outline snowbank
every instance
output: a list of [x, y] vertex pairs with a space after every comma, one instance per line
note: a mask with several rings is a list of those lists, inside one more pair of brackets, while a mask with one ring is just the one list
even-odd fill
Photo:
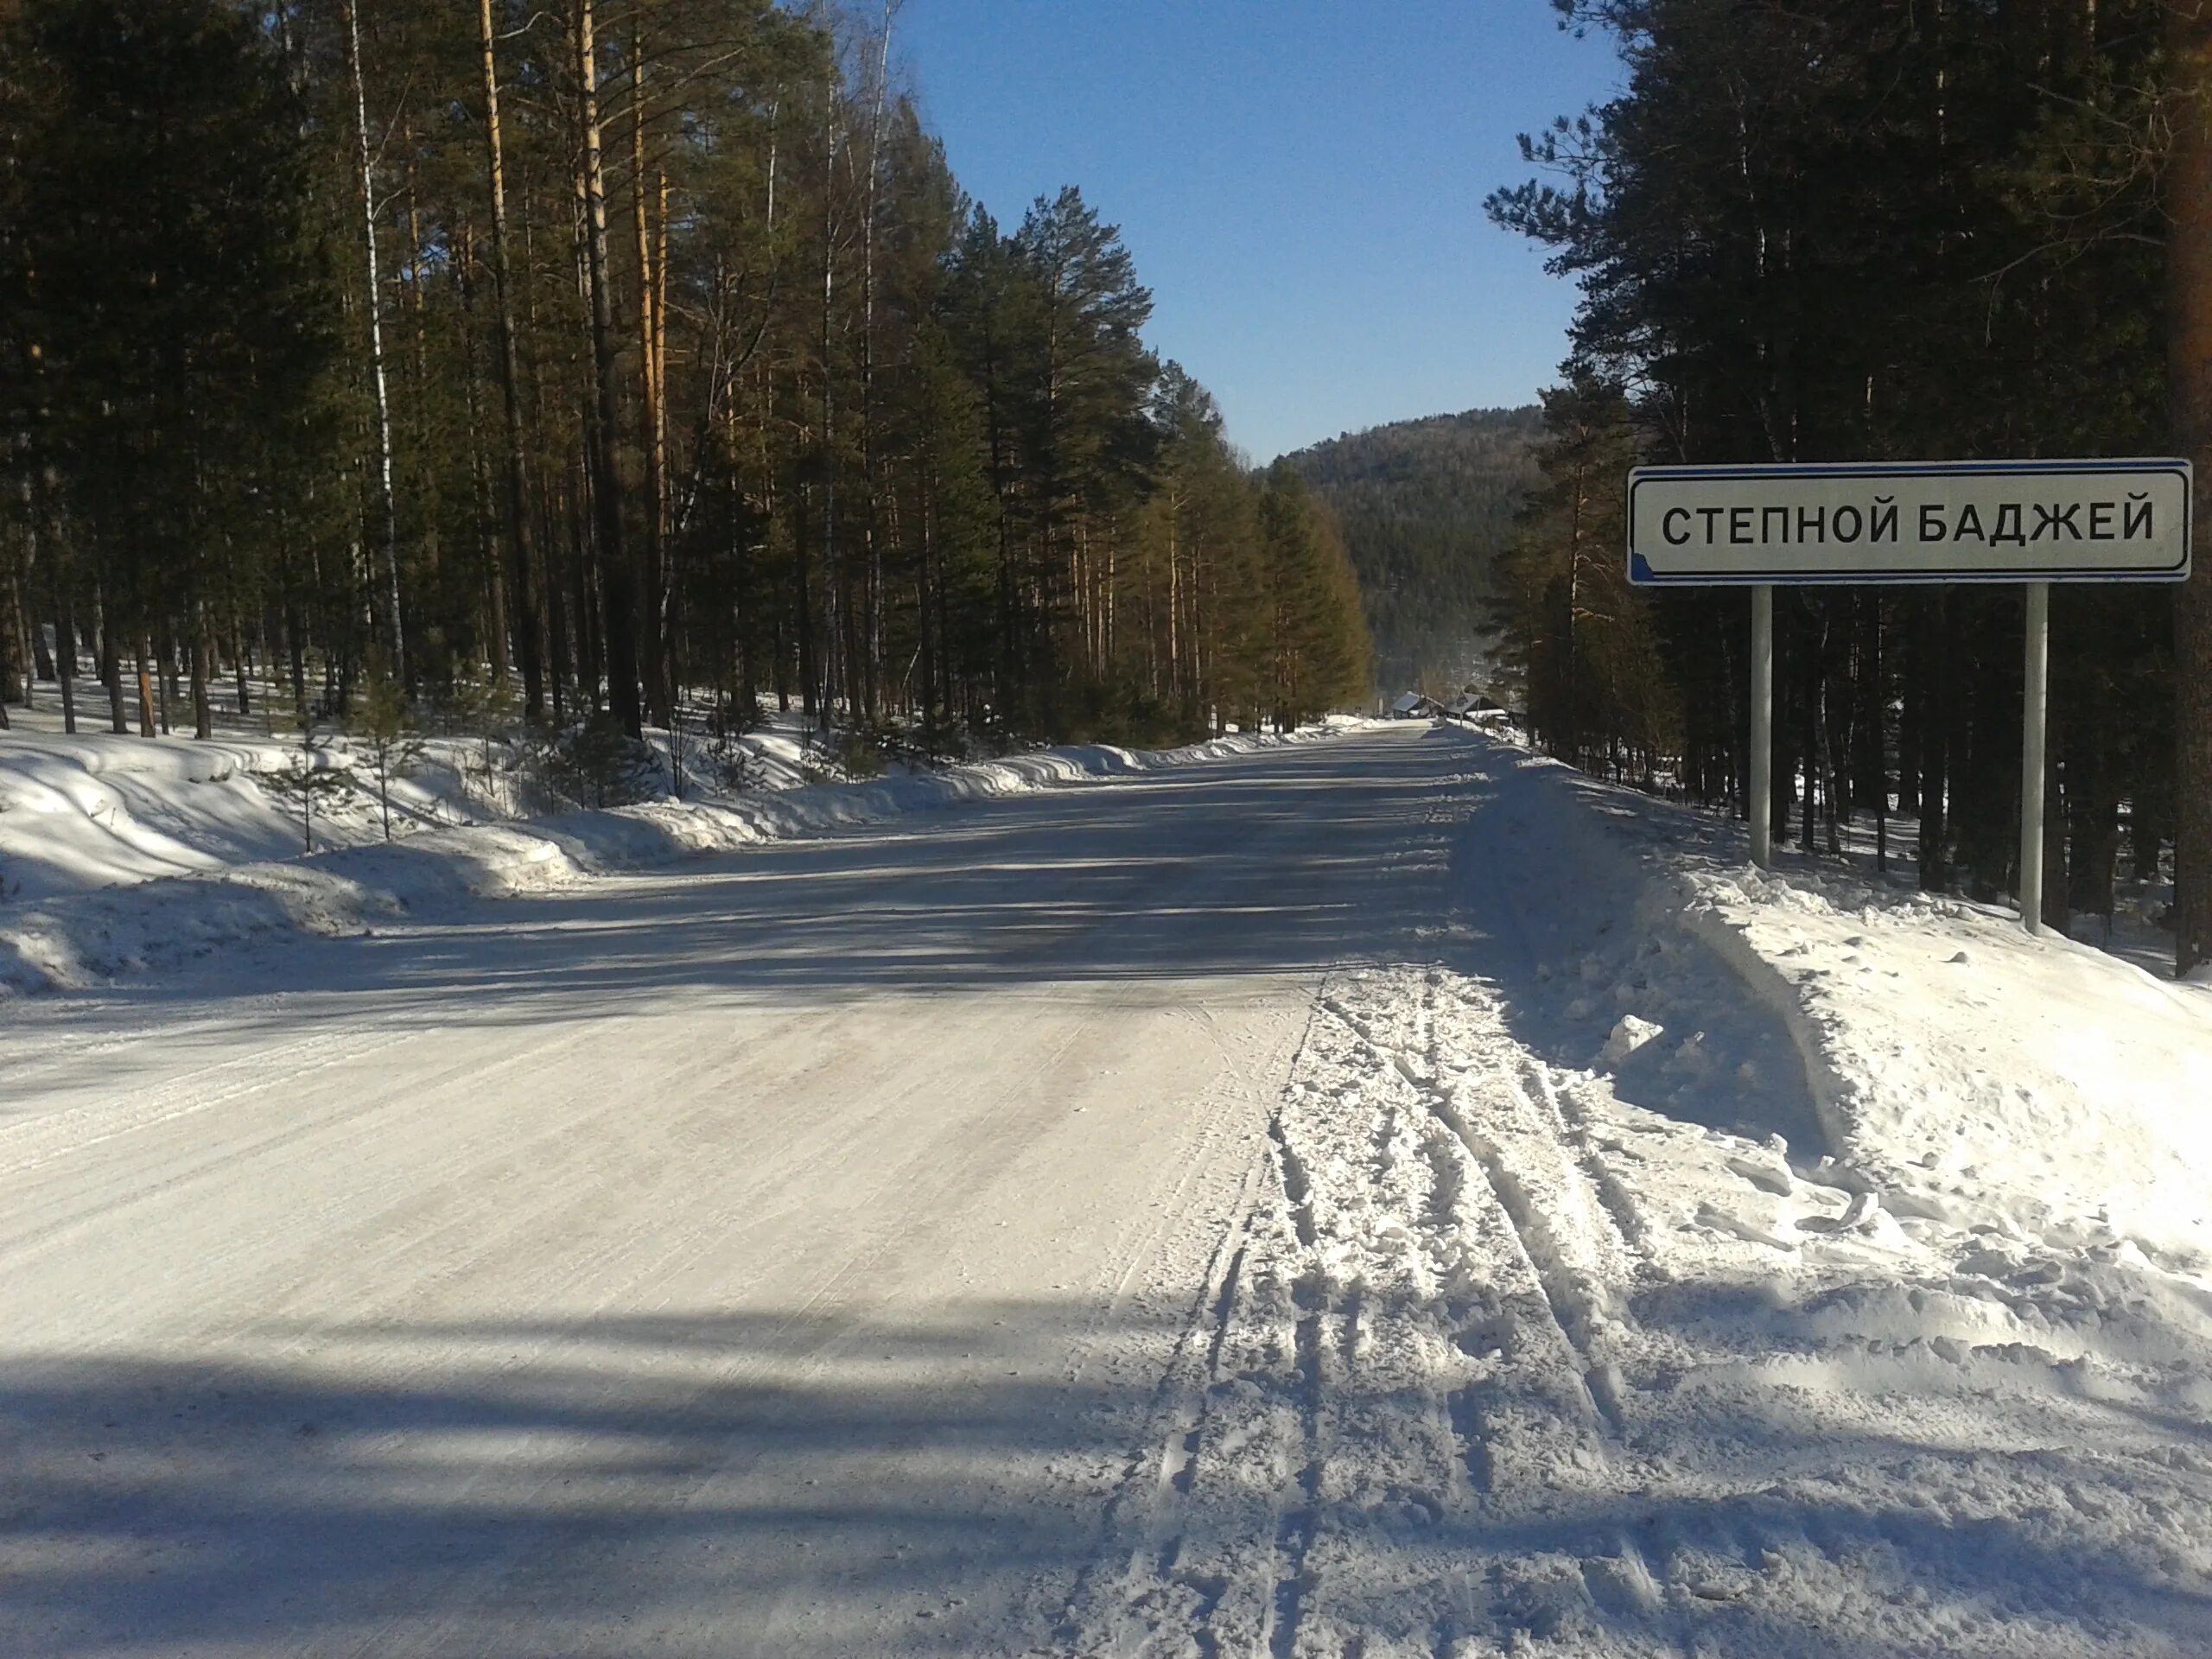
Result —
[[2212, 1262], [2212, 988], [2171, 983], [2082, 943], [2024, 934], [2013, 916], [1958, 900], [1892, 892], [1804, 873], [1773, 876], [1747, 867], [1683, 877], [1684, 918], [1739, 962], [1749, 982], [1789, 1018], [1839, 1155], [1885, 1192], [1891, 1210], [2014, 1231], [2073, 1223], [2085, 1238], [2115, 1228], [2140, 1243]]
[[[2024, 934], [2010, 911], [1878, 885], [1812, 865], [1768, 874], [1749, 866], [1738, 828], [1591, 779], [1549, 760], [1491, 744], [1488, 759], [1510, 781], [1502, 795], [1583, 899], [1584, 918], [1602, 907], [1628, 924], [1554, 970], [1589, 982], [1593, 1067], [1606, 1071], [1675, 1060], [1683, 1096], [1713, 1086], [1689, 1075], [1688, 1010], [1719, 1005], [1679, 963], [1684, 936], [1698, 942], [1784, 1024], [1802, 1067], [1821, 1142], [1794, 1150], [1827, 1154], [1827, 1179], [1880, 1194], [1889, 1211], [2008, 1234], [2063, 1232], [2087, 1243], [2126, 1240], [2185, 1264], [2212, 1264], [2212, 986], [2175, 983], [2079, 942]], [[1633, 1021], [1665, 1028], [1651, 1042]]]
[[[545, 891], [600, 872], [642, 868], [685, 857], [1039, 789], [1164, 770], [1334, 734], [1352, 723], [1340, 721], [1284, 737], [1233, 736], [1179, 749], [1146, 752], [1105, 746], [1073, 747], [863, 784], [793, 788], [721, 804], [665, 802], [527, 822], [441, 828], [308, 858], [275, 859], [263, 805], [237, 791], [261, 792], [238, 771], [255, 758], [235, 745], [153, 745], [126, 738], [69, 740], [93, 754], [95, 765], [63, 754], [45, 766], [11, 759], [10, 809], [46, 812], [54, 828], [27, 865], [104, 874], [114, 886], [31, 895], [0, 906], [0, 995], [82, 986], [174, 963], [280, 928], [331, 934], [478, 897]], [[95, 856], [81, 828], [99, 817], [81, 798], [92, 787], [126, 801], [132, 832]], [[221, 855], [236, 847], [246, 861], [225, 865]]]
[[[283, 774], [298, 764], [297, 749], [277, 740], [232, 735], [208, 741], [151, 741], [132, 735], [11, 731], [0, 737], [0, 899], [16, 902], [289, 856], [301, 849], [299, 816], [256, 779]], [[440, 743], [417, 778], [393, 783], [395, 817], [400, 827], [470, 816], [451, 743]], [[383, 839], [379, 817], [367, 796], [351, 793], [317, 804], [317, 842], [338, 845]], [[334, 767], [346, 758], [334, 749], [317, 755], [318, 765]]]

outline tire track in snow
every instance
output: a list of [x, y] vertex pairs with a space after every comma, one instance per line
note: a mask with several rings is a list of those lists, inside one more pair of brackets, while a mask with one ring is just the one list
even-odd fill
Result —
[[[1268, 1501], [1274, 1517], [1265, 1560], [1248, 1578], [1248, 1592], [1258, 1595], [1257, 1628], [1251, 1650], [1287, 1659], [1295, 1650], [1307, 1590], [1306, 1561], [1315, 1539], [1322, 1466], [1323, 1351], [1329, 1303], [1327, 1279], [1313, 1255], [1319, 1236], [1311, 1173], [1293, 1145], [1279, 1110], [1268, 1124], [1272, 1160], [1300, 1253], [1294, 1272], [1288, 1274], [1289, 1297], [1296, 1315], [1290, 1335], [1288, 1374], [1276, 1380], [1286, 1413], [1277, 1412], [1278, 1459], [1288, 1474]], [[1230, 1593], [1227, 1578], [1205, 1609], [1210, 1623]], [[1221, 1652], [1228, 1633], [1208, 1630], [1201, 1647]], [[1224, 1351], [1233, 1333], [1226, 1321], [1213, 1351]], [[1236, 1302], [1232, 1294], [1223, 1305], [1233, 1319]], [[1280, 1419], [1287, 1414], [1294, 1424], [1284, 1433]], [[1193, 1460], [1203, 1446], [1202, 1436], [1192, 1442]], [[1190, 1487], [1194, 1491], [1198, 1473], [1194, 1460]]]
[[1057, 1637], [1073, 1652], [1120, 1651], [1136, 1625], [1147, 1595], [1163, 1586], [1179, 1587], [1193, 1593], [1200, 1654], [1209, 1659], [1217, 1651], [1205, 1628], [1226, 1587], [1224, 1579], [1179, 1567], [1187, 1532], [1187, 1507], [1235, 1302], [1250, 1243], [1253, 1189], [1268, 1159], [1264, 1151], [1247, 1166], [1228, 1224], [1218, 1237], [1200, 1289], [1153, 1397], [1154, 1418], [1165, 1421], [1165, 1432], [1133, 1458], [1106, 1513], [1100, 1551], [1077, 1577], [1056, 1621]]
[[158, 1088], [122, 1103], [71, 1108], [25, 1118], [0, 1135], [0, 1177], [21, 1176], [57, 1159], [79, 1156], [106, 1142], [220, 1106], [239, 1097], [265, 1090], [272, 1081], [294, 1081], [313, 1071], [340, 1067], [415, 1039], [416, 1033], [347, 1025], [270, 1045], [245, 1056], [228, 1058], [171, 1077]]
[[[1501, 1377], [1452, 1391], [1448, 1406], [1471, 1486], [1481, 1502], [1499, 1495], [1499, 1471], [1484, 1407], [1505, 1408], [1529, 1389], [1567, 1408], [1574, 1459], [1618, 1489], [1630, 1429], [1630, 1390], [1611, 1351], [1611, 1332], [1629, 1331], [1618, 1298], [1607, 1293], [1629, 1262], [1618, 1261], [1609, 1279], [1594, 1262], [1578, 1262], [1567, 1241], [1590, 1237], [1573, 1223], [1603, 1217], [1627, 1253], [1643, 1236], [1641, 1217], [1600, 1159], [1583, 1125], [1569, 1118], [1548, 1067], [1499, 1033], [1478, 1032], [1474, 1065], [1448, 1050], [1439, 1027], [1441, 974], [1426, 975], [1414, 1021], [1418, 1058], [1394, 1045], [1390, 1062], [1478, 1178], [1475, 1184], [1506, 1224], [1497, 1234], [1507, 1255], [1500, 1278], [1532, 1287], [1537, 1294], [1516, 1299], [1535, 1317], [1534, 1331], [1508, 1306], [1459, 1334], [1463, 1349], [1478, 1357], [1494, 1352], [1502, 1368], [1533, 1372], [1516, 1390]], [[1668, 1559], [1645, 1521], [1618, 1528], [1608, 1556], [1582, 1558], [1578, 1568], [1592, 1604], [1617, 1622], [1660, 1636], [1665, 1653], [1688, 1652], [1652, 1559]], [[1463, 995], [1459, 1007], [1485, 1023], [1497, 1020], [1495, 1005], [1482, 995]], [[1456, 1618], [1446, 1618], [1433, 1633], [1433, 1652], [1456, 1652]], [[1548, 1190], [1566, 1202], [1556, 1217], [1539, 1195]]]
[[[1058, 1637], [1078, 1655], [1145, 1652], [1159, 1635], [1178, 1653], [1290, 1655], [1298, 1649], [1311, 1580], [1307, 1561], [1323, 1524], [1320, 1501], [1332, 1363], [1357, 1351], [1363, 1330], [1359, 1295], [1339, 1296], [1319, 1258], [1313, 1175], [1277, 1110], [1272, 1116], [1240, 1230], [1224, 1240], [1157, 1396], [1156, 1427], [1124, 1478], [1101, 1557], [1071, 1596]], [[1386, 1172], [1392, 1163], [1388, 1124], [1372, 1112], [1359, 1127], [1363, 1163]], [[1288, 1097], [1311, 1085], [1316, 1033], [1329, 1012], [1318, 998], [1300, 1048]], [[1255, 1465], [1278, 1471], [1265, 1486], [1249, 1478]]]
[[[1506, 1035], [1487, 996], [1440, 970], [1395, 969], [1333, 981], [1323, 990], [1289, 1090], [1269, 1126], [1268, 1183], [1248, 1233], [1220, 1268], [1217, 1297], [1183, 1338], [1188, 1364], [1205, 1359], [1198, 1395], [1166, 1412], [1138, 1466], [1146, 1524], [1113, 1550], [1063, 1632], [1073, 1653], [1315, 1654], [1358, 1650], [1358, 1633], [1406, 1624], [1393, 1638], [1442, 1656], [1486, 1651], [1548, 1618], [1495, 1563], [1471, 1580], [1446, 1541], [1542, 1514], [1548, 1490], [1608, 1501], [1634, 1486], [1636, 1397], [1618, 1361], [1631, 1340], [1615, 1294], [1632, 1273], [1643, 1219], [1630, 1201], [1605, 1194], [1603, 1154], [1582, 1112], [1563, 1102], [1551, 1073]], [[1674, 1560], [1643, 1521], [1630, 1520], [1592, 1535], [1566, 1565], [1584, 1583], [1584, 1605], [1630, 1652], [1684, 1652], [1662, 1564]], [[1413, 1574], [1399, 1598], [1381, 1595], [1376, 1561]]]
[[[1419, 1022], [1422, 1064], [1417, 1065], [1402, 1051], [1392, 1053], [1394, 1066], [1472, 1161], [1508, 1226], [1513, 1253], [1540, 1294], [1548, 1327], [1537, 1339], [1573, 1382], [1567, 1397], [1579, 1401], [1584, 1422], [1618, 1437], [1618, 1417], [1605, 1411], [1590, 1376], [1598, 1369], [1587, 1350], [1594, 1325], [1600, 1317], [1594, 1295], [1567, 1264], [1549, 1220], [1496, 1141], [1476, 1128], [1473, 1117], [1457, 1096], [1459, 1091], [1473, 1092], [1486, 1120], [1509, 1123], [1532, 1112], [1534, 1102], [1510, 1068], [1500, 1065], [1471, 1087], [1464, 1078], [1453, 1088], [1437, 1081], [1446, 1066], [1434, 1026], [1436, 988], [1433, 979], [1425, 987]], [[1516, 1052], [1511, 1062], [1523, 1068], [1536, 1064]]]
[[1569, 1109], [1570, 1091], [1561, 1090], [1551, 1068], [1532, 1062], [1528, 1069], [1531, 1079], [1560, 1124], [1564, 1141], [1574, 1147], [1579, 1166], [1624, 1243], [1633, 1252], [1641, 1254], [1649, 1241], [1650, 1222], [1624, 1183], [1607, 1164], [1593, 1133], [1588, 1108], [1579, 1104]]
[[[1126, 1241], [1124, 1258], [1108, 1302], [1071, 1351], [1070, 1382], [1079, 1382], [1114, 1325], [1123, 1319], [1135, 1295], [1140, 1274], [1155, 1260], [1188, 1208], [1192, 1195], [1212, 1164], [1214, 1149], [1226, 1138], [1246, 1131], [1262, 1109], [1243, 1079], [1271, 1073], [1283, 1052], [1294, 1052], [1295, 1040], [1282, 1046], [1227, 1039], [1212, 1009], [1204, 1007], [1179, 1012], [1180, 1018], [1202, 1028], [1223, 1061], [1220, 1083], [1210, 1094], [1194, 1139], [1182, 1147], [1180, 1172], [1173, 1187], [1140, 1236]], [[1259, 1160], [1256, 1156], [1237, 1179], [1231, 1216], [1236, 1219], [1224, 1237], [1239, 1233], [1249, 1211], [1251, 1180]], [[1207, 1271], [1217, 1263], [1219, 1243]]]
[[1315, 1539], [1322, 1469], [1321, 1419], [1323, 1408], [1322, 1351], [1325, 1294], [1320, 1284], [1306, 1280], [1297, 1293], [1305, 1312], [1296, 1328], [1296, 1363], [1304, 1453], [1295, 1480], [1296, 1499], [1287, 1504], [1278, 1522], [1275, 1542], [1276, 1569], [1268, 1622], [1262, 1632], [1274, 1659], [1291, 1659], [1295, 1650], [1305, 1597], [1309, 1588], [1306, 1566]]

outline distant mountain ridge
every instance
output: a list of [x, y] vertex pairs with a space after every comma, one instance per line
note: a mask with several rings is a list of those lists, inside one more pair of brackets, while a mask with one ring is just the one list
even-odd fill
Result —
[[1478, 409], [1395, 423], [1325, 441], [1286, 457], [1334, 508], [1342, 524], [1376, 647], [1378, 690], [1417, 686], [1426, 676], [1440, 683], [1464, 673], [1477, 657], [1496, 556], [1510, 543], [1516, 511], [1537, 478], [1534, 453], [1541, 435], [1541, 411], [1533, 405], [1513, 409]]

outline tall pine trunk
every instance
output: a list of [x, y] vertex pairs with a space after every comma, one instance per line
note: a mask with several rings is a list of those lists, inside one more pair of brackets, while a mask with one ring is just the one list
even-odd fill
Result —
[[633, 20], [631, 44], [632, 206], [638, 271], [639, 327], [641, 392], [641, 443], [646, 467], [642, 598], [639, 632], [646, 707], [657, 721], [672, 727], [674, 696], [665, 621], [667, 585], [665, 453], [656, 435], [661, 429], [662, 395], [655, 351], [658, 302], [647, 182], [648, 174], [645, 115], [645, 84], [642, 17]]
[[862, 523], [868, 586], [863, 699], [865, 715], [872, 721], [879, 714], [879, 675], [884, 647], [885, 575], [880, 533], [874, 399], [874, 334], [876, 318], [875, 250], [880, 206], [881, 132], [887, 81], [887, 59], [897, 0], [885, 0], [872, 94], [863, 244], [861, 416], [862, 475], [866, 491], [866, 510]]
[[[498, 512], [485, 449], [478, 357], [473, 348], [467, 353], [463, 380], [473, 504], [477, 523], [478, 555], [486, 609], [484, 628], [486, 655], [494, 683], [504, 685], [511, 671], [509, 609], [504, 550], [498, 525]], [[473, 341], [475, 331], [477, 252], [472, 227], [464, 217], [456, 230], [461, 252], [454, 263], [457, 290], [465, 326]]]
[[[836, 531], [836, 415], [833, 341], [836, 290], [836, 224], [835, 177], [838, 149], [836, 90], [824, 92], [826, 149], [823, 188], [819, 340], [822, 378], [820, 389], [821, 507], [819, 518], [823, 571], [823, 593], [828, 609], [820, 641], [835, 657], [842, 619], [841, 584]], [[836, 664], [823, 664], [819, 697], [823, 724], [832, 720], [835, 702]]]
[[115, 626], [112, 611], [105, 605], [104, 591], [96, 585], [94, 594], [96, 620], [99, 641], [99, 671], [110, 702], [111, 733], [124, 735], [130, 730], [121, 677], [119, 646], [114, 630]]
[[543, 716], [545, 702], [538, 583], [526, 469], [519, 366], [506, 210], [503, 136], [499, 107], [499, 89], [492, 0], [479, 0], [486, 158], [491, 199], [491, 235], [494, 284], [494, 305], [504, 417], [504, 467], [515, 614], [514, 643], [523, 677], [525, 715], [533, 721]]
[[604, 654], [610, 709], [628, 735], [640, 737], [644, 723], [638, 672], [636, 581], [626, 548], [623, 502], [617, 463], [620, 403], [599, 99], [594, 0], [576, 0], [575, 17], [582, 136], [581, 176], [595, 399], [591, 439], [594, 526], [599, 562]]
[[378, 426], [378, 466], [383, 516], [383, 551], [386, 588], [384, 625], [394, 675], [404, 677], [404, 652], [401, 618], [396, 499], [393, 475], [393, 442], [381, 313], [382, 299], [372, 160], [362, 67], [357, 0], [343, 0], [343, 20], [346, 33], [346, 60], [353, 100], [365, 232], [367, 288], [365, 301], [370, 331], [372, 380]]

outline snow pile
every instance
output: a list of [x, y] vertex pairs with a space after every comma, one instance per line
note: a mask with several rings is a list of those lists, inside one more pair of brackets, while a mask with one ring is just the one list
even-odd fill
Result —
[[[0, 903], [22, 902], [299, 855], [303, 836], [297, 795], [278, 786], [302, 766], [300, 741], [270, 730], [266, 720], [218, 710], [213, 740], [161, 739], [88, 730], [65, 735], [57, 709], [11, 710], [12, 728], [0, 733]], [[526, 748], [505, 738], [434, 734], [419, 734], [420, 751], [389, 785], [394, 836], [461, 824], [511, 821], [560, 810], [559, 797], [537, 778]], [[645, 740], [664, 779], [680, 760], [685, 798], [723, 802], [855, 780], [844, 759], [798, 714], [769, 714], [755, 729], [714, 741], [702, 735], [696, 713], [680, 742], [662, 728], [648, 728]], [[344, 734], [318, 729], [309, 766], [337, 779], [313, 804], [314, 842], [317, 853], [383, 842], [386, 838], [372, 757]], [[104, 689], [87, 682], [79, 688], [80, 709], [104, 706]], [[914, 764], [893, 759], [885, 767], [892, 778], [927, 774]]]
[[[226, 715], [210, 741], [59, 730], [51, 709], [15, 713], [16, 728], [0, 735], [0, 901], [24, 901], [299, 855], [303, 842], [299, 802], [276, 785], [296, 774], [302, 761], [299, 742], [253, 729], [256, 722]], [[390, 780], [392, 834], [399, 837], [454, 824], [507, 821], [557, 810], [533, 779], [524, 751], [503, 739], [427, 734], [404, 774]], [[716, 800], [849, 780], [837, 759], [820, 747], [796, 716], [773, 716], [758, 729], [713, 746], [693, 737], [682, 746], [686, 797]], [[318, 853], [385, 841], [372, 760], [342, 735], [318, 732], [310, 766], [340, 780], [314, 802], [314, 842]], [[665, 777], [670, 763], [670, 734], [655, 728], [646, 737]], [[742, 776], [742, 788], [720, 786], [724, 771]]]
[[[1166, 770], [1351, 729], [1340, 721], [1284, 737], [1232, 736], [1167, 752], [1084, 745], [861, 784], [792, 788], [720, 804], [666, 802], [531, 821], [434, 829], [309, 858], [219, 865], [222, 850], [257, 851], [267, 833], [232, 789], [258, 790], [226, 769], [228, 746], [137, 745], [152, 760], [99, 773], [111, 791], [129, 782], [133, 832], [104, 867], [134, 882], [0, 904], [0, 993], [79, 987], [180, 961], [279, 928], [329, 934], [359, 930], [398, 914], [431, 912], [468, 898], [548, 891], [599, 872], [634, 868], [1038, 789]], [[60, 829], [37, 846], [46, 868], [67, 865], [51, 849], [82, 847], [79, 827], [97, 816], [79, 806], [47, 815]], [[13, 799], [47, 788], [35, 766], [1, 773], [32, 779]], [[175, 833], [146, 830], [147, 823], [168, 823]]]
[[[1716, 1071], [1721, 1061], [1752, 1068], [1745, 1082], [1771, 1093], [1777, 1060], [1709, 1029], [1746, 1000], [1708, 982], [1715, 961], [1781, 1022], [1809, 1090], [1809, 1115], [1795, 1128], [1772, 1121], [1802, 1154], [1831, 1156], [1839, 1179], [1882, 1192], [1891, 1211], [2012, 1230], [2069, 1224], [2086, 1239], [2109, 1231], [2212, 1265], [2212, 988], [2164, 980], [2082, 943], [2024, 933], [2012, 912], [1811, 868], [1764, 874], [1745, 863], [1736, 828], [1589, 779], [1554, 761], [1498, 748], [1487, 762], [1502, 784], [1493, 810], [1518, 840], [1542, 850], [1531, 910], [1563, 944], [1535, 968], [1540, 978], [1573, 982], [1589, 1063], [1624, 1077], [1624, 1091], [1643, 1104], [1716, 1121]], [[1684, 953], [1694, 945], [1708, 972], [1687, 972]]]
[[[257, 780], [286, 775], [300, 763], [298, 747], [278, 740], [227, 735], [211, 741], [150, 741], [130, 735], [11, 731], [0, 736], [0, 898], [16, 902], [284, 857], [297, 853], [302, 842], [298, 811]], [[416, 776], [391, 784], [396, 829], [480, 817], [466, 784], [467, 744], [433, 742]], [[383, 839], [380, 816], [371, 796], [349, 791], [327, 794], [315, 810], [317, 843], [340, 846]], [[321, 769], [344, 765], [346, 755], [332, 747], [315, 756]]]
[[1897, 893], [1807, 874], [1765, 874], [1748, 867], [1683, 877], [1684, 914], [1703, 936], [1726, 948], [1753, 988], [1784, 1014], [1797, 1038], [1837, 1157], [1887, 1194], [1892, 1211], [2012, 1231], [2069, 1226], [2086, 1241], [2104, 1235], [2212, 1266], [2212, 989], [2161, 980], [2082, 943], [2024, 934], [2012, 916], [1958, 900]]

